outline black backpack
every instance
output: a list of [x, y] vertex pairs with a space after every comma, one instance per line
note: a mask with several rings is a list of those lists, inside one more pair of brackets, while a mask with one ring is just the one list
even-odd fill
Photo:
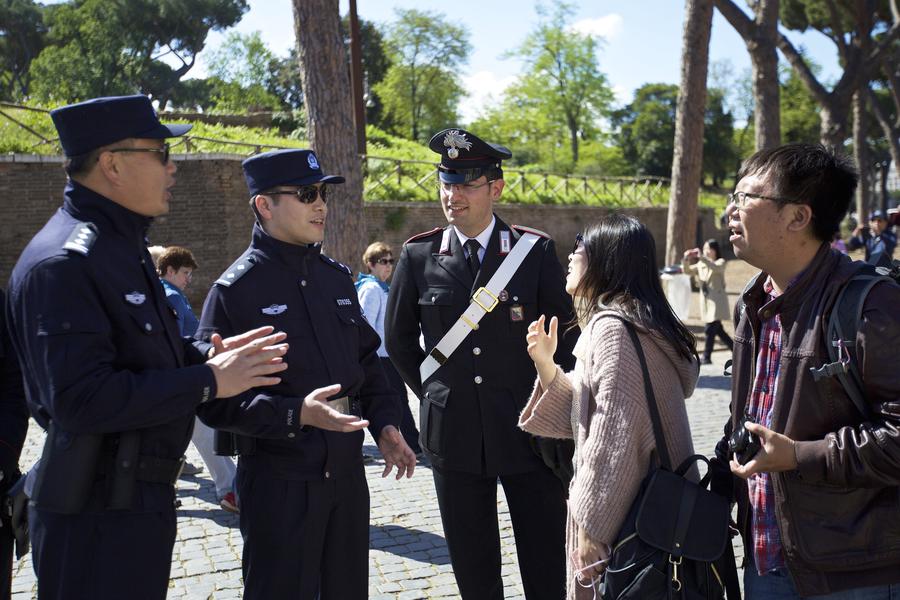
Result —
[[889, 264], [874, 265], [865, 263], [860, 263], [855, 274], [845, 282], [837, 297], [828, 317], [826, 329], [828, 344], [829, 363], [810, 370], [816, 382], [829, 377], [837, 377], [842, 387], [862, 415], [868, 419], [871, 415], [870, 406], [866, 403], [862, 377], [859, 367], [856, 350], [856, 339], [861, 323], [864, 304], [869, 293], [875, 285], [884, 282], [895, 285], [900, 283], [900, 261], [896, 260]]

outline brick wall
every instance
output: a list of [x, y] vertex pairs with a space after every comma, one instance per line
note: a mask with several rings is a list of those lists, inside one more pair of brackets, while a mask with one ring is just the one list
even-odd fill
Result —
[[[178, 175], [170, 214], [157, 218], [148, 235], [152, 244], [186, 246], [193, 252], [200, 266], [187, 292], [198, 313], [207, 290], [220, 273], [246, 248], [253, 219], [247, 203], [247, 193], [240, 166], [241, 157], [233, 155], [177, 155]], [[0, 224], [0, 285], [5, 286], [15, 261], [27, 242], [61, 204], [65, 178], [61, 157], [8, 155], [0, 157], [0, 199], [3, 217]], [[392, 246], [397, 257], [402, 243], [412, 235], [446, 223], [437, 201], [430, 203], [372, 202], [365, 207], [369, 241], [381, 240]], [[576, 234], [610, 209], [592, 207], [499, 204], [495, 212], [508, 223], [527, 225], [549, 232], [558, 242], [560, 260], [564, 262]], [[663, 260], [667, 207], [651, 207], [626, 210], [647, 225], [656, 237], [659, 263]], [[700, 209], [698, 239], [724, 236], [715, 226], [715, 217], [710, 209]], [[331, 222], [328, 227], [340, 227], [339, 223]]]

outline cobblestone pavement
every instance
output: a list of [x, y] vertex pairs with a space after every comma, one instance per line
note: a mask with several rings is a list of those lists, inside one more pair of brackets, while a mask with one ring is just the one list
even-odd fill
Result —
[[[444, 539], [430, 470], [420, 465], [412, 479], [397, 482], [393, 477], [381, 478], [382, 465], [375, 446], [368, 434], [364, 451], [376, 455], [376, 463], [366, 466], [371, 497], [369, 594], [372, 599], [392, 599], [451, 598], [459, 596]], [[241, 594], [240, 564], [242, 544], [237, 517], [218, 508], [213, 482], [205, 471], [196, 476], [184, 477], [178, 482], [178, 496], [183, 505], [178, 509], [178, 532], [173, 555], [169, 599], [212, 600], [239, 598]], [[696, 451], [710, 456], [727, 414], [729, 379], [721, 375], [726, 352], [715, 352], [713, 365], [703, 367], [698, 388], [687, 404]], [[505, 595], [509, 599], [524, 599], [515, 553], [514, 537], [502, 489], [498, 486]], [[29, 555], [14, 566], [13, 595], [14, 600], [26, 600], [36, 596], [36, 583]], [[38, 456], [43, 439], [40, 429], [33, 425], [27, 440], [22, 463], [29, 466]], [[188, 460], [197, 465], [203, 465], [199, 456], [191, 446], [188, 451]]]

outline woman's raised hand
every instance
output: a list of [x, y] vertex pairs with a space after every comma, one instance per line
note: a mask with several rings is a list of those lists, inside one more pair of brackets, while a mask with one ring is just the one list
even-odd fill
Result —
[[549, 333], [545, 329], [545, 315], [541, 315], [538, 319], [529, 325], [526, 337], [528, 353], [537, 366], [549, 364], [553, 365], [553, 357], [556, 351], [558, 342], [558, 320], [556, 316], [552, 317], [549, 324]]

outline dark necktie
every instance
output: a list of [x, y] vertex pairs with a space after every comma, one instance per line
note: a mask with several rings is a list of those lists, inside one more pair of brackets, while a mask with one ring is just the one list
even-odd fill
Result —
[[473, 278], [477, 278], [477, 275], [480, 269], [480, 261], [478, 257], [478, 252], [481, 246], [477, 240], [473, 239], [470, 239], [465, 242], [465, 247], [468, 253], [467, 261]]

